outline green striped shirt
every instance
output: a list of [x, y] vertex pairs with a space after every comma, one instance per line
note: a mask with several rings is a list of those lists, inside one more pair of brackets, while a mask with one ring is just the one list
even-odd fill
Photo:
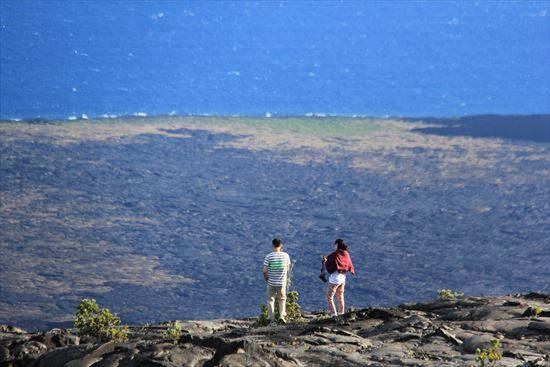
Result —
[[281, 287], [286, 285], [287, 279], [290, 263], [290, 259], [288, 254], [284, 252], [272, 252], [266, 256], [264, 260], [264, 266], [267, 267], [268, 273], [268, 285], [274, 287]]

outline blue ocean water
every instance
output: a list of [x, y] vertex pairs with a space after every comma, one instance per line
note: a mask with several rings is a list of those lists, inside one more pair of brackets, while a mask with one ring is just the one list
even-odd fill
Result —
[[454, 116], [484, 113], [521, 114], [550, 112], [550, 1], [462, 2], [443, 1], [331, 2], [136, 2], [126, 1], [0, 1], [0, 118], [64, 118], [84, 115], [173, 114], [299, 115], [311, 113], [382, 116]]

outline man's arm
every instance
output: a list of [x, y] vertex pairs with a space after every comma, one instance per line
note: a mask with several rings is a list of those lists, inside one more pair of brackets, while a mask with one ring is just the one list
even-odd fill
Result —
[[269, 260], [267, 255], [264, 259], [262, 272], [265, 281], [268, 281], [268, 272]]
[[268, 267], [264, 265], [263, 268], [263, 276], [266, 282], [268, 279]]

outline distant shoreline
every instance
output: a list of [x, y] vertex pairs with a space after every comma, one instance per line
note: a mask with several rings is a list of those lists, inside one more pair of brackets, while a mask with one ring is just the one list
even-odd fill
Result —
[[433, 134], [443, 136], [467, 136], [477, 138], [499, 138], [509, 140], [529, 141], [541, 143], [550, 143], [550, 114], [506, 115], [493, 114], [469, 115], [458, 117], [408, 117], [388, 116], [380, 117], [361, 115], [334, 115], [322, 114], [290, 115], [248, 115], [244, 116], [232, 115], [211, 115], [205, 114], [191, 115], [179, 115], [175, 114], [161, 115], [148, 115], [142, 112], [131, 115], [118, 116], [112, 115], [104, 115], [97, 117], [79, 116], [72, 116], [66, 119], [31, 118], [21, 119], [0, 119], [0, 123], [13, 123], [46, 124], [55, 123], [97, 121], [114, 121], [118, 120], [146, 122], [150, 120], [191, 118], [192, 119], [243, 119], [266, 120], [270, 119], [279, 120], [291, 119], [314, 120], [324, 119], [383, 120], [397, 120], [406, 122], [427, 124], [426, 127], [415, 127], [410, 131], [426, 134]]
[[317, 118], [321, 119], [325, 118], [368, 119], [392, 119], [413, 122], [422, 121], [437, 124], [448, 124], [454, 122], [466, 121], [472, 119], [480, 119], [484, 121], [499, 119], [506, 119], [519, 118], [523, 121], [528, 120], [535, 120], [546, 119], [546, 123], [550, 123], [550, 113], [508, 114], [489, 113], [477, 114], [470, 114], [455, 116], [421, 116], [417, 117], [393, 115], [378, 116], [363, 114], [341, 114], [319, 113], [293, 114], [279, 114], [266, 112], [266, 114], [214, 114], [204, 113], [192, 114], [194, 113], [182, 114], [171, 113], [165, 114], [148, 114], [144, 112], [135, 112], [137, 113], [120, 115], [110, 114], [104, 114], [96, 116], [89, 116], [85, 114], [79, 115], [73, 115], [66, 117], [42, 117], [0, 118], [0, 123], [13, 122], [45, 123], [65, 121], [71, 121], [133, 119], [139, 120], [143, 119], [160, 118], [230, 118], [257, 119], [283, 119], [298, 118], [302, 119]]

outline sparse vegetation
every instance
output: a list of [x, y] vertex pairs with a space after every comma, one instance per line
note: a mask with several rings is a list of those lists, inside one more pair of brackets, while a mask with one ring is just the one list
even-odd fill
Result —
[[539, 306], [529, 306], [525, 311], [523, 314], [523, 316], [528, 317], [530, 318], [535, 317], [537, 318], [541, 316], [543, 312], [543, 309]]
[[301, 312], [301, 307], [298, 302], [298, 298], [299, 294], [297, 291], [292, 291], [287, 294], [286, 309], [286, 321], [295, 323], [298, 322], [303, 322], [303, 318]]
[[442, 289], [438, 291], [439, 299], [444, 300], [456, 300], [456, 299], [461, 297], [464, 296], [464, 293], [459, 292], [455, 292], [450, 289]]
[[[287, 293], [286, 308], [286, 315], [285, 320], [290, 323], [303, 322], [303, 318], [301, 314], [301, 307], [298, 302], [298, 298], [299, 294], [297, 291], [292, 291]], [[267, 326], [270, 322], [268, 314], [268, 307], [264, 304], [260, 304], [260, 314], [254, 323], [254, 327]], [[275, 305], [275, 318], [279, 320], [279, 312], [277, 302]]]
[[116, 342], [123, 342], [127, 340], [128, 338], [128, 326], [126, 325], [120, 325], [122, 326], [118, 326], [110, 328], [109, 332], [111, 340], [115, 341]]
[[164, 336], [169, 339], [171, 339], [174, 343], [178, 343], [177, 342], [181, 336], [182, 332], [182, 328], [181, 324], [177, 321], [171, 322], [169, 327], [165, 332]]
[[82, 334], [97, 337], [101, 340], [102, 337], [106, 337], [117, 342], [127, 340], [128, 336], [128, 327], [125, 325], [121, 325], [121, 321], [119, 317], [114, 314], [112, 314], [108, 308], [99, 308], [99, 307], [95, 299], [83, 299], [77, 307], [76, 318], [74, 324], [76, 329]]
[[496, 362], [502, 359], [502, 355], [500, 349], [500, 342], [497, 338], [491, 341], [491, 346], [488, 348], [482, 350], [478, 348], [476, 351], [476, 361], [480, 367], [493, 366], [497, 363]]
[[260, 309], [260, 314], [258, 318], [256, 320], [254, 324], [254, 327], [259, 327], [268, 325], [270, 321], [268, 315], [268, 309], [266, 305], [265, 304], [261, 304], [259, 305]]

